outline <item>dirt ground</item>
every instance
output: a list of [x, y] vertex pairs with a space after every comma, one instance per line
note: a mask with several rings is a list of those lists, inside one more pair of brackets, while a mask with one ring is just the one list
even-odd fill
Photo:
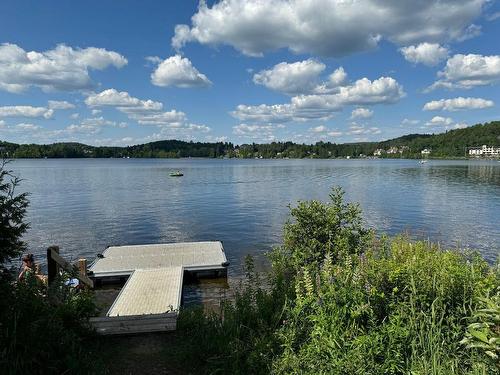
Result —
[[[157, 375], [164, 374], [199, 374], [195, 369], [187, 369], [179, 355], [179, 346], [183, 342], [178, 332], [164, 332], [160, 333], [137, 334], [114, 336], [98, 336], [98, 357], [104, 359], [104, 372], [112, 375], [153, 374]], [[104, 316], [118, 295], [122, 287], [121, 285], [110, 285], [99, 288], [95, 293], [95, 301], [100, 310], [100, 316]]]
[[101, 343], [104, 356], [104, 362], [106, 372], [112, 375], [153, 374], [157, 375], [162, 374], [171, 374], [175, 375], [186, 374], [198, 374], [197, 368], [186, 368], [186, 363], [183, 362], [179, 355], [179, 350], [178, 346], [182, 341], [177, 332], [168, 332], [166, 333], [156, 333], [109, 337], [103, 337]]
[[[194, 365], [182, 357], [182, 346], [185, 342], [180, 332], [170, 332], [97, 337], [97, 356], [104, 359], [103, 372], [112, 375], [153, 374], [157, 375], [164, 374], [178, 375], [183, 374], [198, 374], [203, 373]], [[227, 293], [228, 287], [226, 279], [189, 279], [183, 286], [183, 303], [190, 306], [201, 305], [209, 312], [220, 305], [221, 294]], [[123, 286], [124, 282], [116, 284], [102, 285], [95, 290], [95, 301], [100, 311], [99, 315], [104, 316], [114, 302]]]

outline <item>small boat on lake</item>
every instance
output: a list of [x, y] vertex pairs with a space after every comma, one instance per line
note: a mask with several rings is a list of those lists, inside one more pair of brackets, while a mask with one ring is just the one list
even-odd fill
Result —
[[428, 162], [428, 160], [423, 159], [422, 161], [421, 159], [419, 163], [421, 164], [424, 164]]
[[169, 173], [170, 177], [179, 177], [183, 176], [183, 173], [180, 171], [174, 171]]

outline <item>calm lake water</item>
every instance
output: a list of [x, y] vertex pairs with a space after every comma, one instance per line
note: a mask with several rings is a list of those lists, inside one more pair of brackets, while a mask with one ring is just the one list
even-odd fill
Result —
[[[494, 261], [500, 252], [500, 163], [496, 161], [431, 161], [422, 165], [414, 160], [221, 160], [199, 159], [164, 160], [134, 159], [92, 159], [50, 160], [15, 160], [10, 167], [24, 179], [21, 190], [30, 192], [29, 220], [32, 226], [25, 238], [33, 252], [42, 260], [48, 245], [58, 244], [64, 256], [74, 259], [81, 257], [92, 258], [110, 245], [212, 240], [222, 240], [229, 260], [231, 277], [239, 276], [245, 254], [261, 255], [280, 242], [283, 224], [288, 216], [288, 205], [301, 200], [314, 199], [327, 200], [331, 186], [340, 185], [345, 189], [348, 200], [360, 202], [367, 225], [381, 232], [392, 234], [408, 231], [416, 238], [426, 238], [451, 246], [460, 246], [478, 249], [488, 260]], [[177, 169], [184, 171], [184, 177], [177, 178], [169, 177], [169, 172]]]

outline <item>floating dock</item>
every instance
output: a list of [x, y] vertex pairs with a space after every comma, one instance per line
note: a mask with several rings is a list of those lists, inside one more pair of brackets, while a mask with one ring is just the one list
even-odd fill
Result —
[[91, 323], [100, 334], [113, 334], [147, 332], [175, 330], [178, 311], [181, 305], [184, 272], [199, 274], [214, 273], [218, 275], [225, 275], [228, 264], [221, 241], [215, 241], [211, 242], [199, 242], [164, 244], [108, 247], [100, 257], [89, 268], [90, 274], [96, 285], [104, 280], [112, 278], [127, 278], [127, 281], [109, 310], [105, 317], [92, 318]]

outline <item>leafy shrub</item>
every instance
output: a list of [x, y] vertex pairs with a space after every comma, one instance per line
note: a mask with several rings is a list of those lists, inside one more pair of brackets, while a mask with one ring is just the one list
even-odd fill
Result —
[[368, 230], [364, 228], [360, 208], [358, 204], [344, 202], [344, 191], [338, 187], [332, 189], [330, 196], [330, 202], [324, 203], [316, 200], [299, 202], [297, 206], [290, 208], [291, 220], [288, 220], [284, 227], [284, 238], [283, 245], [275, 249], [271, 254], [274, 269], [281, 271], [285, 270], [293, 275], [297, 274], [305, 267], [317, 270], [328, 255], [334, 261], [348, 254], [359, 254], [363, 252], [371, 234]]
[[461, 343], [466, 345], [470, 349], [477, 349], [483, 352], [500, 370], [500, 287], [493, 296], [479, 299], [479, 309], [476, 310], [471, 318], [473, 322], [467, 327], [467, 331], [465, 336]]
[[54, 283], [49, 290], [39, 284], [35, 278], [29, 278], [26, 282], [11, 284], [4, 282], [0, 284], [0, 346], [2, 350], [0, 354], [0, 367], [4, 369], [6, 374], [32, 374], [89, 373], [96, 363], [92, 360], [89, 345], [86, 339], [91, 333], [86, 323], [89, 316], [96, 312], [90, 292], [80, 291], [68, 287], [61, 283]]
[[467, 373], [481, 370], [491, 374], [494, 369], [471, 353], [464, 352], [458, 344], [465, 329], [465, 319], [475, 307], [477, 297], [486, 294], [496, 283], [495, 275], [485, 261], [474, 255], [468, 256], [452, 251], [442, 251], [437, 246], [424, 242], [413, 243], [405, 238], [400, 237], [380, 244], [373, 243], [369, 250], [361, 256], [349, 255], [335, 264], [328, 258], [315, 278], [306, 272], [296, 282], [296, 299], [286, 324], [279, 331], [284, 351], [273, 363], [275, 373], [295, 373], [390, 374], [407, 373], [422, 374]]

